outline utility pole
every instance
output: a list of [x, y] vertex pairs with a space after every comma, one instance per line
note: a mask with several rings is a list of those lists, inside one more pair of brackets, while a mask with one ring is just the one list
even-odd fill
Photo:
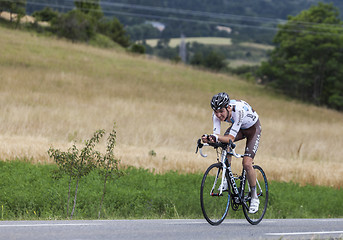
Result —
[[179, 55], [182, 61], [182, 62], [186, 63], [186, 56], [187, 52], [185, 38], [184, 34], [181, 34], [181, 40], [179, 50]]

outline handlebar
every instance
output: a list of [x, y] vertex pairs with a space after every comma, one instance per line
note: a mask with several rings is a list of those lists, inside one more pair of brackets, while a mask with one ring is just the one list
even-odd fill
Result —
[[220, 142], [214, 143], [211, 142], [207, 143], [202, 143], [201, 139], [198, 139], [197, 142], [197, 148], [195, 153], [197, 153], [199, 149], [199, 152], [202, 157], [207, 157], [207, 154], [203, 154], [202, 152], [202, 148], [205, 146], [211, 146], [216, 149], [219, 147], [223, 149], [227, 150], [227, 147], [231, 148], [230, 149], [229, 153], [236, 157], [236, 158], [240, 158], [244, 156], [243, 155], [237, 154], [235, 151], [235, 149], [236, 145], [230, 139], [229, 143], [224, 143]]

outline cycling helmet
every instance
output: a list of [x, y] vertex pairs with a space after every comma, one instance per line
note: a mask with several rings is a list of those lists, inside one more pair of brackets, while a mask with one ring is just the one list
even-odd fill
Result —
[[214, 95], [211, 101], [211, 108], [214, 110], [218, 110], [225, 107], [225, 108], [228, 107], [230, 101], [229, 96], [227, 93], [223, 92], [221, 93], [217, 93], [219, 94]]

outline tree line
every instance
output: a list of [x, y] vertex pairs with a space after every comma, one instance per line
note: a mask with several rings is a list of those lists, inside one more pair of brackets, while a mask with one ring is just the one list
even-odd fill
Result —
[[[126, 26], [126, 30], [132, 41], [154, 38], [174, 38], [179, 37], [182, 33], [188, 37], [221, 36], [227, 37], [229, 34], [224, 31], [219, 31], [215, 26], [220, 25], [232, 28], [231, 38], [237, 41], [251, 41], [270, 44], [276, 32], [276, 23], [281, 19], [286, 19], [290, 15], [298, 15], [302, 10], [307, 9], [321, 1], [327, 3], [331, 2], [342, 11], [343, 9], [343, 2], [340, 0], [290, 0], [286, 1], [272, 0], [254, 0], [238, 1], [216, 0], [164, 0], [158, 1], [144, 0], [104, 0], [99, 2], [104, 10], [104, 15], [110, 19], [115, 14], [119, 21]], [[31, 15], [34, 11], [48, 5], [53, 7], [54, 10], [64, 13], [70, 10], [74, 7], [72, 0], [28, 0], [26, 6], [26, 11]], [[157, 30], [149, 24], [144, 24], [148, 21], [159, 21], [165, 24], [165, 28], [162, 32]], [[173, 9], [185, 10], [192, 13], [186, 15], [177, 11], [169, 11]], [[200, 13], [216, 13], [211, 15], [205, 14], [198, 16], [193, 12]], [[163, 8], [167, 11], [158, 11]]]
[[[44, 9], [31, 13], [35, 20], [31, 27], [40, 32], [50, 32], [57, 35], [57, 36], [69, 39], [74, 42], [84, 42], [97, 41], [97, 45], [112, 45], [108, 42], [112, 41], [135, 52], [144, 53], [145, 51], [144, 47], [131, 42], [129, 35], [126, 34], [124, 27], [116, 17], [108, 18], [104, 16], [102, 9], [100, 5], [100, 0], [74, 0], [74, 9], [64, 12], [60, 12], [49, 7], [45, 7]], [[15, 21], [18, 28], [20, 20], [26, 13], [26, 0], [13, 0], [15, 1], [0, 0], [0, 12], [7, 11], [10, 13], [11, 17], [10, 22]], [[38, 23], [42, 21], [50, 24], [43, 27]]]
[[[340, 13], [338, 8], [331, 4], [319, 3], [301, 12], [295, 16], [289, 16], [286, 24], [282, 24], [278, 25], [278, 30], [273, 39], [274, 49], [267, 54], [267, 61], [262, 62], [260, 66], [252, 67], [244, 67], [232, 68], [228, 67], [228, 59], [234, 58], [228, 54], [235, 52], [239, 55], [237, 44], [230, 47], [219, 47], [209, 46], [197, 43], [187, 44], [187, 63], [218, 71], [228, 72], [240, 75], [244, 77], [255, 78], [258, 82], [271, 87], [291, 97], [320, 106], [326, 106], [341, 111], [343, 110], [343, 69], [341, 65], [343, 61], [343, 23], [340, 19]], [[147, 52], [166, 58], [178, 60], [180, 47], [170, 48], [168, 45], [168, 39], [164, 39], [159, 41], [156, 47], [153, 49], [146, 46]], [[245, 54], [252, 54], [248, 52]]]
[[[105, 6], [109, 15], [111, 11], [123, 11], [123, 14], [118, 14], [118, 19], [126, 26], [132, 39], [139, 40], [154, 38], [176, 38], [183, 34], [189, 37], [199, 37], [212, 36], [229, 37], [237, 41], [251, 41], [270, 44], [277, 30], [277, 22], [281, 19], [286, 19], [290, 15], [298, 15], [302, 10], [307, 9], [321, 1], [326, 3], [333, 2], [339, 9], [343, 10], [343, 4], [341, 0], [289, 0], [285, 1], [273, 0], [251, 0], [239, 1], [217, 0], [169, 0], [151, 1], [133, 0], [105, 0], [109, 3], [117, 3], [114, 5], [109, 4]], [[152, 26], [144, 24], [147, 20], [152, 21], [158, 21], [165, 24], [165, 29], [161, 32], [154, 30]], [[215, 27], [219, 25], [226, 26], [232, 29], [231, 35], [222, 30], [221, 32]], [[151, 8], [139, 8], [142, 6], [148, 6]], [[189, 13], [186, 14], [181, 10], [185, 10]], [[158, 11], [163, 8], [165, 11]], [[176, 9], [180, 11], [171, 11]], [[129, 5], [134, 7], [127, 7]]]

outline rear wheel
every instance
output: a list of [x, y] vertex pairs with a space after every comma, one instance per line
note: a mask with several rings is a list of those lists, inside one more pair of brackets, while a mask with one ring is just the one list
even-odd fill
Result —
[[[268, 199], [268, 184], [266, 176], [262, 168], [257, 165], [254, 165], [253, 167], [256, 173], [256, 189], [258, 197], [260, 202], [259, 209], [256, 213], [253, 214], [249, 213], [249, 209], [244, 206], [243, 207], [243, 211], [246, 218], [248, 222], [254, 225], [258, 224], [263, 218], [265, 214], [267, 209]], [[244, 197], [249, 208], [251, 198], [250, 193], [250, 187], [248, 181], [245, 181], [244, 192]]]
[[228, 182], [227, 183], [228, 188], [225, 192], [224, 190], [220, 196], [219, 193], [221, 183], [223, 171], [221, 163], [217, 163], [210, 166], [206, 171], [203, 177], [201, 185], [200, 194], [201, 208], [205, 219], [212, 225], [219, 225], [225, 218], [228, 212], [229, 207], [230, 203], [230, 186]]

